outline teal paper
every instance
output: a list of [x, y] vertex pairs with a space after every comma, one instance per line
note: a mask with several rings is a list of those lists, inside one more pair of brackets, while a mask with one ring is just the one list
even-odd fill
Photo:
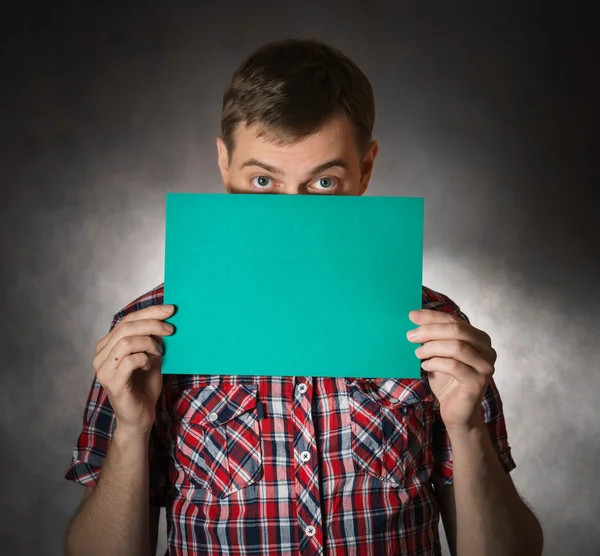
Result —
[[408, 341], [405, 332], [417, 326], [408, 319], [408, 311], [422, 308], [423, 198], [241, 194], [167, 194], [166, 207], [165, 303], [177, 305], [177, 312], [169, 320], [177, 329], [164, 343], [163, 374], [209, 374], [419, 378], [421, 363], [413, 351], [419, 346]]

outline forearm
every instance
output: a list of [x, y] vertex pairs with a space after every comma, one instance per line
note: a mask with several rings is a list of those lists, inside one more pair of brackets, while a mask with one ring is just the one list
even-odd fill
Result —
[[536, 556], [541, 554], [543, 541], [541, 528], [536, 518], [519, 496], [512, 482], [503, 469], [483, 423], [479, 423], [468, 431], [449, 432], [453, 453], [453, 469], [457, 527], [457, 552], [459, 556], [475, 554], [485, 556]]
[[98, 483], [84, 503], [70, 525], [67, 537], [67, 556], [90, 556], [110, 554], [116, 556], [146, 556], [150, 555], [148, 437], [144, 435], [127, 434], [116, 427]]

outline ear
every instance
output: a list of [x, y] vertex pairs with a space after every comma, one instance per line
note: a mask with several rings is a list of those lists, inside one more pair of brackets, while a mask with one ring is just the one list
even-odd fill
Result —
[[230, 188], [230, 180], [229, 155], [228, 150], [222, 138], [221, 137], [217, 137], [216, 141], [218, 157], [218, 163], [225, 188], [228, 193], [231, 193]]
[[375, 161], [378, 151], [378, 141], [372, 140], [363, 159], [361, 167], [361, 175], [359, 191], [358, 195], [362, 196], [367, 190], [371, 177]]

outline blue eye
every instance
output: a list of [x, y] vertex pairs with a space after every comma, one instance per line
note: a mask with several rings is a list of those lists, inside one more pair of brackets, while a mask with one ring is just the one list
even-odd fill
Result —
[[337, 181], [333, 179], [328, 177], [324, 177], [314, 182], [314, 188], [323, 191], [327, 191], [335, 188], [337, 184]]
[[273, 180], [266, 176], [257, 176], [251, 180], [252, 186], [258, 189], [267, 189], [273, 186]]

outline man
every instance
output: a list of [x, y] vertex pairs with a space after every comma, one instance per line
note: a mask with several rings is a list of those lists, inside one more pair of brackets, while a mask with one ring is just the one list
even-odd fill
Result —
[[[162, 284], [116, 313], [109, 333], [99, 341], [94, 362], [96, 374], [87, 402], [84, 423], [67, 477], [88, 487], [66, 536], [69, 555], [146, 555], [155, 551], [160, 506], [166, 508], [169, 554], [363, 555], [439, 555], [438, 521], [441, 513], [453, 555], [540, 555], [543, 535], [537, 520], [518, 495], [507, 473], [515, 467], [508, 445], [500, 397], [492, 379], [496, 354], [486, 333], [473, 327], [450, 298], [423, 286], [423, 310], [411, 313], [423, 371], [421, 379], [310, 378], [310, 368], [303, 377], [161, 375], [162, 337], [173, 332], [165, 321], [175, 308], [163, 305]], [[316, 41], [294, 40], [269, 44], [253, 53], [235, 73], [223, 98], [222, 137], [217, 139], [218, 163], [228, 193], [343, 195], [363, 195], [367, 189], [378, 148], [371, 136], [374, 119], [373, 93], [367, 78], [349, 59], [336, 50]]]

